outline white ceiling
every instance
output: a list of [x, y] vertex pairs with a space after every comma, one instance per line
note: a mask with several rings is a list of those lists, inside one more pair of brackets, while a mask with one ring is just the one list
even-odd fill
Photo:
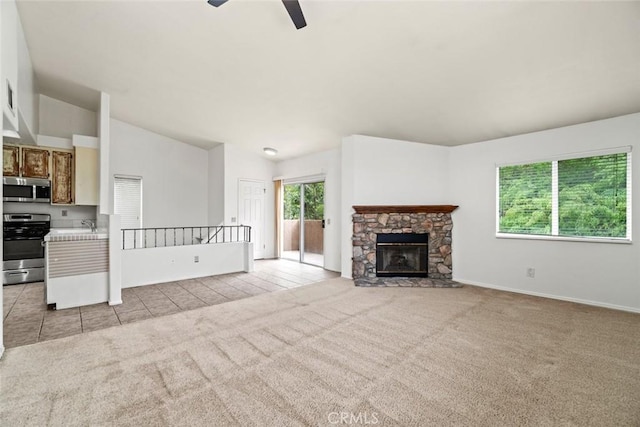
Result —
[[640, 111], [640, 2], [503, 2], [359, 1], [299, 0], [309, 26], [296, 31], [280, 0], [232, 0], [216, 9], [204, 1], [18, 1], [18, 6], [41, 93], [89, 108], [94, 101], [96, 89], [111, 94], [112, 117], [206, 148], [221, 142], [237, 144], [259, 153], [264, 145], [278, 148], [281, 160], [338, 146], [343, 136], [359, 134], [445, 145], [463, 144], [605, 118]]

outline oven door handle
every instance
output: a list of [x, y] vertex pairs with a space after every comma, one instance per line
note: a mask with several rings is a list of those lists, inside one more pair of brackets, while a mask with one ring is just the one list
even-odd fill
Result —
[[28, 271], [21, 271], [19, 272], [11, 272], [7, 274], [10, 276], [21, 275], [28, 274]]
[[42, 237], [35, 237], [31, 236], [33, 237], [4, 237], [4, 241], [16, 241], [35, 240], [41, 240], [44, 238]]

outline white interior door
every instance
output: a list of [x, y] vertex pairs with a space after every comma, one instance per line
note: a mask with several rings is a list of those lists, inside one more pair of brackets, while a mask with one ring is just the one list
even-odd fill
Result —
[[239, 203], [238, 224], [251, 226], [251, 240], [254, 246], [254, 258], [259, 259], [264, 258], [265, 251], [264, 232], [265, 202], [264, 202], [266, 189], [264, 181], [239, 180]]

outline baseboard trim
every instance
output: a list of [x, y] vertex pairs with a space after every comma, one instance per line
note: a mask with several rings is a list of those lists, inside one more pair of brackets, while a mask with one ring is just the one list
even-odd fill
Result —
[[5, 348], [4, 346], [0, 346], [0, 358], [2, 358], [3, 354], [4, 354]]
[[577, 298], [556, 295], [539, 292], [528, 291], [500, 286], [485, 283], [476, 281], [459, 278], [452, 279], [461, 283], [475, 286], [516, 293], [565, 301], [583, 304], [593, 306], [618, 310], [621, 311], [636, 313], [640, 313], [640, 308], [619, 305]]
[[108, 305], [110, 306], [119, 305], [123, 303], [122, 300], [117, 300], [119, 301], [108, 301]]

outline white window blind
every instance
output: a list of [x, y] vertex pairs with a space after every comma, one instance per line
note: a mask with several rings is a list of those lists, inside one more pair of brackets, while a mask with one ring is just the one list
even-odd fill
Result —
[[546, 235], [551, 234], [552, 188], [552, 162], [542, 162], [538, 163], [511, 166], [499, 167], [499, 232], [523, 234], [537, 234]]
[[627, 179], [628, 165], [631, 153], [620, 153], [609, 155], [558, 161], [558, 234], [564, 236], [626, 237], [627, 233], [627, 204], [632, 201], [628, 199], [627, 188], [630, 184]]
[[142, 179], [139, 177], [127, 177], [117, 176], [114, 178], [115, 186], [114, 192], [115, 197], [114, 213], [121, 216], [121, 229], [142, 228]]
[[623, 148], [613, 152], [609, 151], [601, 155], [586, 155], [535, 163], [498, 166], [497, 230], [499, 234], [518, 234], [578, 238], [588, 238], [631, 239], [631, 149]]

